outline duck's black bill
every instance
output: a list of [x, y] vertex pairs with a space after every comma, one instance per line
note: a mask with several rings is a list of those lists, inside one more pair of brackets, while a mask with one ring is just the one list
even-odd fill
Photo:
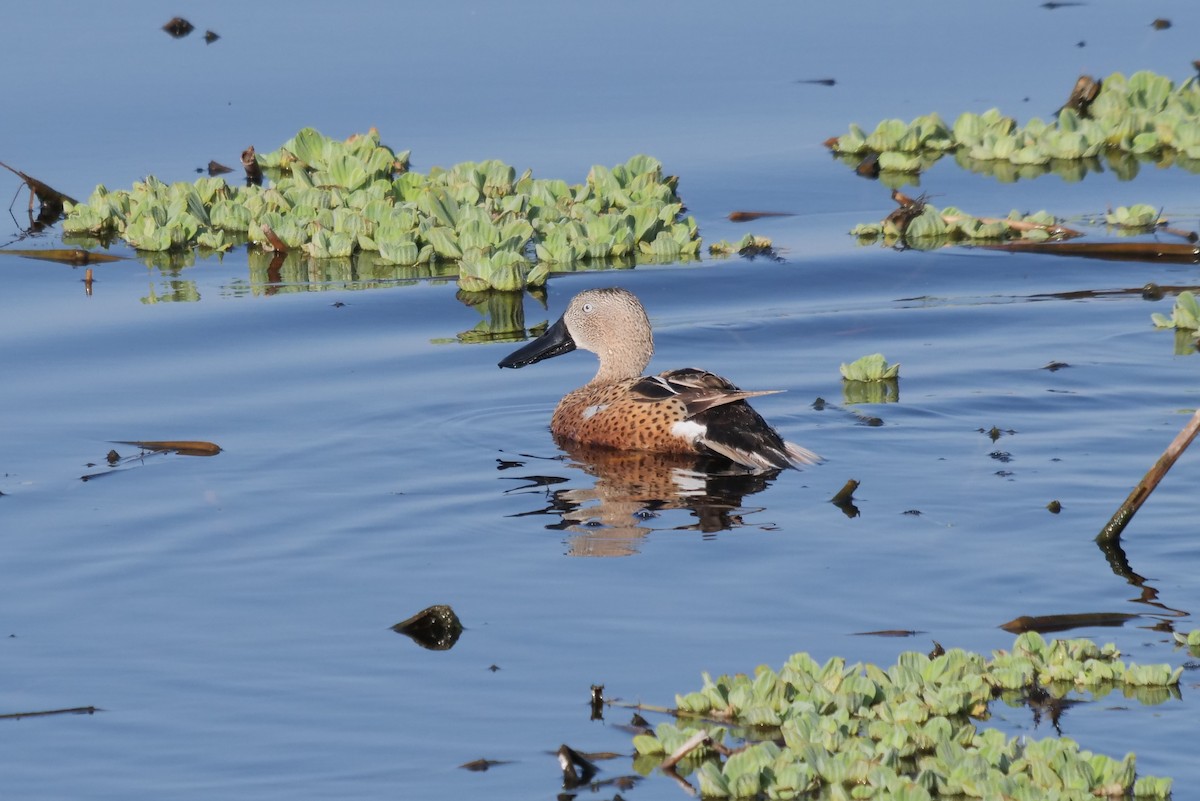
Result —
[[548, 328], [541, 336], [525, 345], [502, 360], [497, 364], [502, 368], [518, 368], [570, 352], [577, 347], [562, 318]]

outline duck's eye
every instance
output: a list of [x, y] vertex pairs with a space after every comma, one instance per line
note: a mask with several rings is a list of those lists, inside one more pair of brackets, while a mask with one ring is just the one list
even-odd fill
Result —
[[581, 309], [586, 313], [590, 313], [593, 309], [593, 305], [590, 303], [585, 303]]

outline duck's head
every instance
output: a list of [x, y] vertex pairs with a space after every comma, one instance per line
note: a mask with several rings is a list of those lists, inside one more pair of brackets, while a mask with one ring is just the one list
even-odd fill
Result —
[[498, 363], [500, 367], [518, 368], [577, 349], [592, 351], [600, 358], [600, 370], [594, 380], [614, 380], [640, 376], [653, 355], [653, 338], [649, 321], [644, 308], [636, 296], [623, 288], [601, 288], [582, 291], [572, 299], [562, 317], [535, 340], [528, 343]]

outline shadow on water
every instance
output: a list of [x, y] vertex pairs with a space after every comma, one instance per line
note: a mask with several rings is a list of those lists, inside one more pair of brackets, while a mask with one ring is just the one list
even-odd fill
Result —
[[[558, 519], [546, 528], [570, 532], [567, 555], [574, 556], [607, 557], [636, 555], [642, 540], [655, 531], [696, 531], [709, 535], [746, 526], [745, 514], [764, 511], [762, 507], [744, 507], [744, 499], [767, 488], [782, 471], [749, 474], [723, 460], [698, 456], [615, 450], [558, 439], [558, 444], [566, 453], [561, 462], [570, 473], [559, 475], [522, 475], [513, 477], [526, 483], [508, 492], [544, 492], [545, 505], [517, 516], [548, 515]], [[695, 521], [682, 525], [655, 526], [662, 512], [679, 509], [688, 512]], [[554, 486], [571, 482], [578, 470], [596, 479], [590, 486]], [[528, 460], [500, 462], [499, 470], [512, 470], [527, 467]]]

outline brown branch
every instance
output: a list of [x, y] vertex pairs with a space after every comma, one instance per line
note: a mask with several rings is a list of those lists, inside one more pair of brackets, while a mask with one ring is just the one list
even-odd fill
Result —
[[1154, 490], [1178, 458], [1200, 431], [1200, 409], [1198, 409], [1156, 462], [1117, 510], [1109, 521], [1101, 530], [1095, 541], [1102, 545], [1119, 541], [1121, 533], [1140, 507]]

